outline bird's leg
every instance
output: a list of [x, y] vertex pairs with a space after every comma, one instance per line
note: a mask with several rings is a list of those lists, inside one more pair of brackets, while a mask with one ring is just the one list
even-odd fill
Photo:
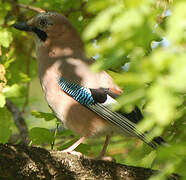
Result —
[[104, 157], [104, 156], [106, 152], [107, 147], [110, 141], [111, 137], [112, 134], [108, 134], [106, 137], [103, 148], [100, 154], [96, 159], [100, 159], [108, 161], [112, 161], [114, 160], [110, 157]]
[[100, 159], [102, 156], [103, 158], [106, 152], [106, 150], [110, 141], [111, 135], [109, 135], [111, 134], [107, 135], [105, 140], [104, 145], [101, 152], [99, 156], [100, 156]]
[[74, 149], [78, 147], [86, 138], [84, 135], [83, 137], [82, 137], [77, 141], [69, 147], [61, 152], [65, 152], [76, 155], [80, 156], [83, 155], [79, 152], [74, 151]]

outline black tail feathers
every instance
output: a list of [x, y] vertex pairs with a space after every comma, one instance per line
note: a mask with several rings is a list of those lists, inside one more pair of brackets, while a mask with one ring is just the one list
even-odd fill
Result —
[[143, 116], [140, 110], [136, 105], [134, 109], [132, 112], [128, 113], [124, 113], [120, 111], [118, 112], [121, 113], [123, 115], [132, 122], [136, 124], [141, 120], [143, 119]]
[[[143, 118], [143, 116], [140, 110], [136, 105], [134, 109], [132, 112], [128, 113], [119, 112], [121, 113], [127, 118], [131, 121], [136, 124], [142, 120]], [[159, 135], [158, 137], [154, 137], [152, 141], [153, 142], [158, 145], [163, 146], [167, 145], [166, 141], [161, 137]]]
[[159, 145], [163, 146], [167, 145], [167, 143], [162, 137], [158, 136], [159, 137], [155, 137], [154, 136], [153, 141]]

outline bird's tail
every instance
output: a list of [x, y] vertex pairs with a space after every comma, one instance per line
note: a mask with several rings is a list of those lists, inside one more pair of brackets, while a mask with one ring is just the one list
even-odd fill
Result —
[[[142, 120], [144, 118], [140, 110], [136, 105], [134, 109], [132, 112], [128, 113], [121, 113], [131, 121], [136, 124]], [[164, 146], [168, 145], [166, 141], [160, 136], [156, 137], [154, 137], [152, 141], [153, 142], [157, 144], [158, 145]]]
[[[140, 132], [140, 131], [136, 126], [136, 121], [139, 122], [140, 118], [142, 119], [143, 117], [139, 109], [136, 107], [134, 111], [129, 114], [122, 114], [118, 112], [114, 112], [110, 110], [111, 109], [99, 103], [97, 103], [93, 105], [87, 105], [85, 106], [99, 115], [103, 118], [107, 120], [111, 123], [115, 125], [117, 127], [121, 128], [122, 131], [132, 136], [136, 136], [154, 149], [156, 149], [160, 144], [160, 140], [164, 141], [163, 140], [163, 139], [159, 137], [152, 140], [151, 139], [146, 133]], [[135, 116], [135, 120], [134, 118]]]

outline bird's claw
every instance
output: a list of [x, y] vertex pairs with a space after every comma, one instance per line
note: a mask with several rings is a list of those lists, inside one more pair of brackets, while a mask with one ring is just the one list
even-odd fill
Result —
[[80, 152], [74, 151], [70, 151], [67, 149], [66, 149], [61, 152], [66, 152], [64, 153], [75, 155], [79, 157], [83, 156], [84, 155]]
[[109, 156], [99, 156], [94, 159], [99, 160], [100, 160], [112, 162], [116, 162], [117, 161], [113, 158]]

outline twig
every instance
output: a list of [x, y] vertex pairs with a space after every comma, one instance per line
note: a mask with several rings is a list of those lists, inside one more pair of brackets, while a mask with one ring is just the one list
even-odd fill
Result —
[[42, 13], [46, 12], [46, 10], [39, 8], [28, 5], [22, 4], [21, 3], [17, 5], [19, 6], [19, 7], [30, 10], [34, 11], [38, 13]]
[[59, 124], [60, 123], [56, 122], [56, 128], [54, 134], [54, 139], [52, 143], [51, 144], [51, 150], [53, 150], [55, 143], [56, 137], [58, 132]]
[[18, 108], [14, 103], [7, 99], [6, 102], [6, 106], [11, 113], [12, 113], [14, 121], [16, 125], [16, 126], [18, 129], [22, 140], [20, 141], [24, 144], [28, 144], [28, 129], [25, 121], [23, 117], [21, 112], [20, 112]]

